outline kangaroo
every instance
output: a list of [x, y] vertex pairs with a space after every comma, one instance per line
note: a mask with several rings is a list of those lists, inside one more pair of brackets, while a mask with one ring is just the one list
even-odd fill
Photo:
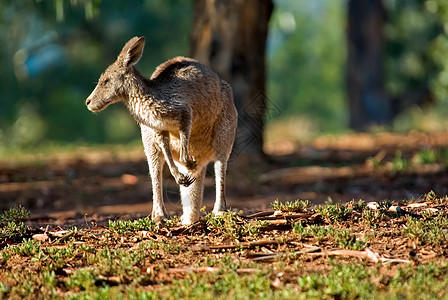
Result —
[[86, 100], [87, 108], [93, 112], [101, 111], [111, 104], [122, 101], [140, 126], [143, 145], [149, 168], [153, 191], [153, 209], [151, 215], [152, 219], [159, 222], [168, 217], [163, 200], [162, 177], [163, 164], [166, 162], [172, 175], [180, 187], [181, 199], [183, 210], [181, 220], [183, 225], [190, 225], [198, 220], [203, 194], [203, 185], [207, 164], [213, 160], [216, 180], [216, 199], [212, 213], [219, 214], [226, 210], [225, 185], [227, 163], [233, 146], [237, 124], [237, 114], [230, 85], [209, 68], [193, 59], [184, 57], [177, 57], [160, 64], [149, 79], [143, 76], [135, 66], [142, 56], [145, 43], [144, 37], [133, 37], [125, 45], [114, 63], [110, 65], [100, 77], [95, 88]]

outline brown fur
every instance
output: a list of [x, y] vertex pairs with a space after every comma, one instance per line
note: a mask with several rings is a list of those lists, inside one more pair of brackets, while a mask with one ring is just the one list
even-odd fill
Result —
[[211, 161], [215, 161], [216, 190], [217, 194], [213, 212], [217, 214], [225, 210], [225, 177], [228, 159], [233, 145], [237, 122], [237, 113], [234, 105], [232, 89], [228, 83], [221, 79], [209, 68], [190, 58], [177, 57], [167, 61], [158, 66], [150, 79], [144, 77], [134, 66], [142, 56], [144, 45], [144, 38], [133, 37], [123, 48], [117, 59], [101, 76], [96, 87], [86, 101], [88, 109], [95, 112], [103, 110], [112, 103], [123, 101], [141, 128], [142, 139], [149, 166], [153, 189], [153, 205], [152, 218], [158, 221], [166, 217], [162, 188], [162, 168], [165, 160], [173, 176], [180, 186], [183, 209], [182, 222], [189, 225], [198, 219], [202, 200], [204, 175], [207, 164]]

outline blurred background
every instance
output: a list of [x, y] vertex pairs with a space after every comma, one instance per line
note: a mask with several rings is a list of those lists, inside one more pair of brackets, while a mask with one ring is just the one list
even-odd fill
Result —
[[[92, 114], [85, 106], [85, 99], [94, 88], [101, 73], [113, 62], [125, 43], [133, 36], [146, 36], [146, 47], [138, 68], [149, 77], [158, 64], [178, 55], [191, 56], [208, 65], [232, 85], [239, 117], [237, 134], [227, 180], [229, 206], [248, 211], [269, 208], [269, 203], [277, 198], [281, 200], [309, 199], [313, 204], [323, 203], [329, 199], [346, 202], [356, 198], [370, 201], [416, 199], [431, 190], [440, 195], [448, 194], [448, 26], [448, 0], [180, 0], [7, 0], [0, 3], [0, 210], [19, 203], [36, 212], [69, 210], [99, 213], [98, 207], [117, 206], [115, 212], [149, 212], [148, 201], [151, 197], [146, 159], [142, 150], [139, 127], [122, 104], [111, 105], [104, 113]], [[164, 195], [172, 214], [180, 210], [178, 188], [166, 169]], [[214, 200], [213, 171], [206, 177], [204, 205], [211, 206]]]
[[[43, 145], [68, 144], [74, 145], [126, 143], [140, 139], [138, 127], [121, 105], [113, 105], [107, 112], [93, 115], [84, 106], [85, 99], [93, 89], [100, 74], [113, 61], [126, 41], [134, 35], [144, 35], [147, 39], [145, 53], [138, 66], [143, 73], [149, 76], [158, 64], [176, 55], [190, 55], [201, 58], [201, 52], [197, 45], [205, 36], [195, 37], [202, 27], [223, 26], [225, 32], [237, 33], [232, 39], [237, 43], [241, 37], [237, 30], [231, 31], [232, 22], [239, 22], [246, 26], [247, 17], [223, 19], [216, 16], [227, 13], [231, 17], [231, 10], [241, 10], [241, 5], [264, 13], [265, 17], [256, 20], [267, 24], [267, 36], [260, 39], [266, 46], [265, 51], [255, 47], [249, 51], [260, 52], [266, 60], [264, 77], [267, 81], [261, 82], [262, 100], [253, 102], [263, 109], [255, 111], [262, 115], [254, 135], [262, 135], [260, 143], [265, 139], [278, 139], [283, 136], [300, 142], [322, 133], [343, 133], [351, 130], [438, 131], [447, 129], [448, 94], [448, 3], [444, 0], [321, 0], [307, 1], [285, 0], [265, 1], [213, 1], [217, 15], [213, 16], [205, 1], [157, 0], [70, 0], [25, 0], [21, 1], [1, 1], [0, 6], [0, 146], [0, 153], [14, 149], [34, 149]], [[227, 46], [213, 38], [208, 42], [217, 49], [209, 49], [207, 62], [223, 77], [231, 82], [238, 98], [240, 85], [232, 79], [235, 74], [226, 74], [213, 59], [215, 52]], [[253, 94], [242, 104], [236, 99], [240, 111], [257, 95]], [[233, 61], [238, 61], [238, 55], [233, 55]], [[201, 21], [208, 12], [208, 20]], [[212, 34], [219, 36], [219, 30]]]

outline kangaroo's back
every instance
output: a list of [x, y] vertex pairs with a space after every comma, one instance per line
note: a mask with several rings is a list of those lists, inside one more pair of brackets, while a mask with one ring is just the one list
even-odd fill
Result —
[[[185, 57], [176, 57], [159, 65], [151, 76], [151, 81], [159, 87], [165, 94], [160, 97], [169, 98], [176, 101], [180, 100], [189, 104], [192, 110], [192, 136], [197, 132], [204, 132], [204, 128], [214, 123], [222, 110], [225, 102], [230, 100], [223, 100], [223, 96], [228, 97], [230, 86], [226, 87], [225, 96], [223, 92], [222, 82], [218, 75], [208, 67], [193, 59]], [[232, 104], [233, 106], [233, 98], [231, 98]]]
[[218, 75], [209, 68], [208, 67], [193, 59], [185, 57], [176, 57], [159, 65], [153, 73], [151, 77], [152, 81], [158, 84], [168, 84], [173, 88], [177, 89], [182, 88], [193, 88], [191, 92], [200, 92], [206, 89], [213, 94], [219, 89], [221, 81]]

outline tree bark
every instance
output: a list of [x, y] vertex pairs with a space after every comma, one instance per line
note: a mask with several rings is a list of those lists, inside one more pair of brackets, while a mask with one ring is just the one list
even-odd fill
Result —
[[234, 157], [250, 157], [263, 158], [263, 148], [264, 117], [266, 112], [267, 102], [265, 90], [265, 48], [268, 29], [268, 24], [273, 8], [273, 0], [195, 0], [194, 7], [194, 16], [191, 40], [191, 56], [210, 67], [219, 74], [222, 78], [230, 83], [233, 89], [235, 104], [239, 113], [239, 120], [236, 140], [234, 147]]
[[384, 6], [382, 0], [348, 0], [348, 22], [347, 39], [348, 45], [347, 76], [346, 80], [350, 114], [350, 121], [349, 125], [352, 129], [364, 131], [373, 125], [381, 125], [391, 123], [393, 116], [391, 101], [387, 96], [385, 92], [383, 73], [383, 54], [385, 41], [383, 31], [386, 15]]

